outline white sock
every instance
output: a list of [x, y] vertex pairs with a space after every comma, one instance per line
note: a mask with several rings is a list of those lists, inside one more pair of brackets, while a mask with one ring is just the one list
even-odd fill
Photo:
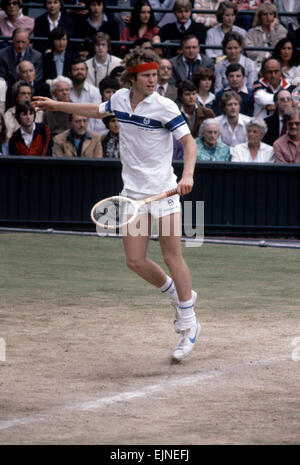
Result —
[[178, 321], [180, 329], [183, 330], [190, 328], [196, 323], [196, 316], [194, 310], [194, 304], [192, 299], [187, 300], [189, 301], [179, 302], [178, 310], [179, 314], [179, 321]]
[[173, 301], [178, 302], [178, 297], [175, 285], [173, 279], [169, 276], [167, 276], [167, 279], [165, 283], [162, 287], [160, 287], [161, 292], [167, 294]]

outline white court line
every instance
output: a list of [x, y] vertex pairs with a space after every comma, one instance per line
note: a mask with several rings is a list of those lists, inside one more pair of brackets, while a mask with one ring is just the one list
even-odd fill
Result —
[[0, 421], [0, 431], [19, 426], [25, 426], [36, 423], [46, 422], [65, 414], [69, 412], [80, 412], [98, 410], [117, 403], [127, 402], [139, 398], [148, 398], [160, 392], [166, 391], [170, 394], [169, 388], [180, 388], [186, 386], [195, 385], [203, 381], [238, 372], [251, 367], [268, 365], [291, 359], [283, 356], [274, 358], [255, 360], [245, 364], [233, 365], [222, 371], [217, 369], [206, 372], [174, 379], [163, 381], [157, 384], [146, 386], [140, 390], [134, 391], [127, 391], [110, 396], [103, 397], [90, 401], [83, 402], [63, 407], [56, 410], [52, 410], [44, 414], [37, 414], [30, 416]]

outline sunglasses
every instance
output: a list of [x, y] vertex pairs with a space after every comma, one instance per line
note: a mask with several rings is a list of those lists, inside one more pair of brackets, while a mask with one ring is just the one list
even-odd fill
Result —
[[12, 2], [8, 2], [7, 1], [6, 6], [18, 5], [20, 3], [17, 1], [10, 1]]
[[294, 126], [294, 125], [298, 127], [300, 126], [300, 122], [290, 121], [286, 124], [288, 124], [288, 126]]

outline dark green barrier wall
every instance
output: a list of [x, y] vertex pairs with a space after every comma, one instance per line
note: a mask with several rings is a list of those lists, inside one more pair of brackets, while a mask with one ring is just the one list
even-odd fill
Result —
[[[88, 229], [93, 229], [89, 216], [90, 209], [95, 202], [102, 198], [119, 193], [122, 188], [120, 164], [118, 160], [94, 160], [44, 159], [32, 157], [0, 157], [0, 226], [60, 227]], [[205, 202], [205, 234], [271, 235], [280, 235], [300, 237], [300, 165], [274, 165], [199, 163], [196, 168], [195, 177], [195, 184], [192, 194], [186, 197], [187, 200], [201, 200]], [[176, 173], [180, 175], [182, 167], [181, 161], [174, 163]]]

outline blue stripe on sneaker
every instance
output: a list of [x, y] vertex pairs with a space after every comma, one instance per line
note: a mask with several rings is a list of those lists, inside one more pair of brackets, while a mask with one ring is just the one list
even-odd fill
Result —
[[196, 332], [194, 338], [189, 338], [190, 342], [193, 344], [195, 343], [198, 335], [199, 329], [199, 324], [197, 321], [197, 327]]

